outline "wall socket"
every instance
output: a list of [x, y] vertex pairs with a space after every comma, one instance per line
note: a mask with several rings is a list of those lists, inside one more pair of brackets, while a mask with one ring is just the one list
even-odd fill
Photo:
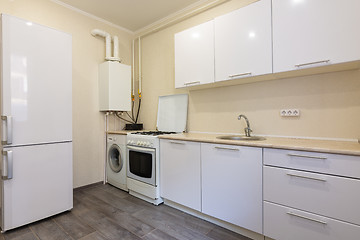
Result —
[[285, 117], [296, 117], [300, 116], [300, 110], [298, 109], [281, 109], [280, 112], [280, 116]]

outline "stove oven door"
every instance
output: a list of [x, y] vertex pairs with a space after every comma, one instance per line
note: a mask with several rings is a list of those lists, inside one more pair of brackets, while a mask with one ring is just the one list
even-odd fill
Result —
[[155, 170], [156, 164], [155, 166], [156, 160], [156, 150], [152, 148], [139, 147], [131, 146], [127, 146], [127, 177], [155, 186], [156, 186]]

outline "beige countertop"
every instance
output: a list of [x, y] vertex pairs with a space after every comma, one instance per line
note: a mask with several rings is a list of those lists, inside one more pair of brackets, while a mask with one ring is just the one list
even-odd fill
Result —
[[216, 137], [226, 135], [226, 134], [195, 133], [194, 133], [185, 133], [183, 134], [160, 135], [159, 138], [164, 139], [180, 140], [222, 144], [235, 145], [248, 146], [270, 148], [285, 149], [307, 151], [313, 151], [327, 153], [345, 154], [352, 155], [356, 155], [360, 156], [360, 145], [358, 142], [344, 141], [325, 140], [303, 139], [294, 138], [276, 137], [266, 137], [266, 140], [258, 141], [250, 141], [228, 140], [217, 139]]

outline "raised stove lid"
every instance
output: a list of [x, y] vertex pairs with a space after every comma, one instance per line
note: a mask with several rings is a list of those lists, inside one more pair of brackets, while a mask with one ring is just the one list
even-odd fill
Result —
[[180, 132], [184, 132], [186, 129], [187, 118], [188, 104], [188, 94], [177, 94], [173, 95], [161, 96], [159, 98], [158, 108], [157, 123], [157, 128], [159, 131]]

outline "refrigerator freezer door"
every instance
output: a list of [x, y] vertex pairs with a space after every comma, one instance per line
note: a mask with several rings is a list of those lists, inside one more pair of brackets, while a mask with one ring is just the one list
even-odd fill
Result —
[[[1, 79], [1, 98], [2, 109], [1, 116], [12, 116], [12, 129], [2, 129], [2, 131], [10, 131], [12, 134], [12, 144], [6, 145], [15, 146], [42, 143], [67, 141], [72, 140], [72, 37], [68, 34], [11, 16], [2, 13], [1, 19], [2, 29], [1, 61], [2, 66]], [[5, 126], [3, 117], [1, 126]]]
[[72, 142], [51, 144], [27, 146], [21, 147], [5, 148], [4, 151], [12, 151], [13, 174], [13, 178], [9, 180], [2, 180], [2, 195], [3, 199], [2, 203], [3, 219], [2, 230], [5, 231], [51, 216], [64, 211], [69, 210], [73, 207], [72, 172]]

